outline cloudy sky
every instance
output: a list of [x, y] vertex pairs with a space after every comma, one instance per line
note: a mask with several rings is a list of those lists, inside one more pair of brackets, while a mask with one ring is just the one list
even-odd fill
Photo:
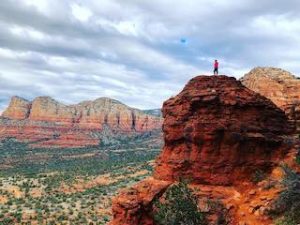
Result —
[[117, 99], [131, 106], [144, 109], [160, 107], [163, 101], [178, 92], [189, 79], [198, 74], [212, 74], [212, 61], [216, 58], [220, 60], [220, 73], [240, 77], [255, 66], [271, 66], [284, 68], [295, 74], [300, 74], [300, 0], [294, 0], [216, 0], [94, 0], [0, 0], [0, 112], [7, 104], [11, 96], [18, 95], [31, 100], [37, 96], [50, 96], [66, 104], [75, 103], [84, 100], [105, 96]]

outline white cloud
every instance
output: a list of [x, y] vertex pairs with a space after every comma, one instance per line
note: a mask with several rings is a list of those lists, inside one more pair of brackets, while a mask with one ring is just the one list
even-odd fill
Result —
[[91, 10], [85, 7], [81, 6], [77, 4], [72, 4], [71, 7], [72, 13], [75, 18], [82, 22], [86, 22], [90, 19], [93, 14]]
[[10, 58], [14, 58], [15, 56], [15, 55], [14, 51], [13, 51], [9, 49], [0, 48], [0, 57]]
[[27, 5], [35, 7], [35, 8], [41, 12], [46, 12], [48, 8], [49, 4], [48, 6], [48, 1], [46, 0], [23, 0], [23, 2]]
[[[219, 72], [239, 77], [255, 66], [280, 66], [296, 74], [300, 74], [299, 62], [300, 58], [300, 22], [298, 15], [300, 5], [298, 0], [288, 0], [284, 2], [267, 0], [261, 0], [259, 4], [251, 0], [240, 1], [226, 0], [215, 1], [205, 0], [176, 1], [166, 0], [140, 1], [108, 0], [2, 0], [0, 4], [0, 73], [0, 95], [6, 102], [11, 95], [20, 95], [30, 99], [40, 95], [49, 95], [66, 103], [74, 103], [103, 96], [113, 97], [135, 107], [148, 108], [160, 107], [165, 99], [177, 93], [190, 78], [199, 74], [210, 74], [213, 60], [219, 59], [221, 67]], [[183, 38], [187, 39], [186, 43], [179, 42]]]
[[29, 38], [37, 40], [41, 40], [45, 38], [45, 35], [43, 33], [31, 28], [26, 28], [19, 26], [15, 25], [9, 28], [12, 34], [23, 38]]

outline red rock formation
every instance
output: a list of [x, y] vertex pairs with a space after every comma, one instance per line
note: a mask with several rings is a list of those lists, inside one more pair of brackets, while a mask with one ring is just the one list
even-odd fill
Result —
[[164, 121], [163, 126], [165, 145], [157, 161], [157, 165], [151, 182], [144, 181], [127, 191], [122, 192], [113, 202], [113, 218], [111, 225], [137, 224], [142, 225], [150, 225], [154, 224], [151, 214], [153, 200], [160, 197], [165, 188], [158, 185], [162, 182], [174, 183], [180, 178], [189, 179], [196, 191], [198, 196], [205, 196], [209, 199], [217, 199], [223, 202], [231, 217], [230, 224], [235, 225], [239, 223], [242, 216], [248, 223], [242, 224], [261, 225], [270, 224], [271, 220], [264, 216], [259, 217], [258, 210], [269, 201], [264, 196], [273, 196], [278, 193], [278, 188], [270, 191], [268, 195], [263, 190], [263, 184], [254, 188], [252, 182], [254, 171], [260, 170], [267, 173], [272, 171], [284, 157], [291, 148], [285, 141], [284, 135], [289, 135], [292, 130], [288, 122], [286, 115], [269, 100], [245, 87], [234, 78], [223, 76], [199, 76], [192, 79], [178, 95], [166, 101], [163, 106]]
[[110, 225], [153, 225], [152, 212], [152, 203], [153, 199], [158, 197], [162, 195], [167, 188], [171, 183], [166, 181], [156, 180], [152, 178], [148, 178], [137, 185], [133, 187], [128, 189], [124, 189], [113, 201], [113, 208], [114, 216], [115, 220]]
[[300, 134], [300, 79], [293, 75], [289, 72], [278, 68], [259, 67], [253, 69], [242, 78], [241, 77], [241, 82], [247, 87], [252, 90], [270, 99], [280, 108], [285, 111], [291, 120], [297, 125], [298, 131]]
[[289, 130], [286, 115], [269, 100], [244, 87], [241, 83], [232, 78], [223, 76], [211, 77], [200, 76], [191, 80], [185, 87], [181, 93], [165, 102], [163, 108], [164, 121], [163, 128], [165, 145], [156, 167], [154, 177], [158, 179], [174, 181], [180, 177], [191, 178], [194, 182], [218, 185], [226, 185], [248, 179], [255, 170], [267, 171], [281, 160], [287, 149], [282, 145], [283, 139], [280, 135], [288, 134]]
[[148, 115], [137, 109], [131, 108], [115, 100], [107, 98], [100, 98], [94, 101], [87, 101], [74, 105], [64, 105], [48, 97], [39, 97], [30, 102], [18, 97], [13, 97], [9, 106], [3, 113], [0, 119], [0, 138], [11, 137], [15, 137], [20, 140], [40, 142], [35, 146], [54, 147], [80, 147], [99, 144], [99, 135], [105, 127], [109, 127], [114, 132], [120, 132], [125, 134], [137, 132], [140, 133], [155, 130], [161, 128], [162, 118]]
[[29, 116], [31, 105], [32, 104], [28, 101], [22, 98], [15, 96], [11, 98], [11, 101], [9, 107], [3, 112], [2, 116], [5, 117], [12, 119], [20, 120], [25, 119]]
[[300, 79], [298, 79], [293, 75], [289, 72], [278, 68], [262, 67], [258, 67], [253, 69], [242, 78], [241, 79], [242, 84], [254, 91], [270, 99], [280, 108], [286, 105], [294, 104], [300, 102]]

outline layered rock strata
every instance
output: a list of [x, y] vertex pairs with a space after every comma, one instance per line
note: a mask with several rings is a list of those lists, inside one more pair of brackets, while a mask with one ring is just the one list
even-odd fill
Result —
[[127, 134], [135, 132], [140, 133], [147, 132], [160, 129], [162, 121], [160, 117], [149, 115], [137, 109], [129, 107], [116, 100], [105, 98], [100, 98], [94, 101], [88, 101], [82, 102], [76, 105], [65, 105], [60, 103], [49, 97], [38, 97], [31, 102], [19, 97], [12, 97], [9, 107], [5, 110], [0, 118], [0, 138], [14, 137], [22, 141], [37, 142], [42, 146], [49, 147], [57, 146], [58, 147], [80, 147], [99, 144], [99, 135], [103, 129], [108, 128], [115, 132]]

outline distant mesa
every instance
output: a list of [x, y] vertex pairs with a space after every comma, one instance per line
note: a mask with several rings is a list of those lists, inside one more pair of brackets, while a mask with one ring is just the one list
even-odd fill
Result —
[[29, 141], [47, 140], [39, 143], [39, 145], [44, 146], [51, 147], [55, 146], [60, 147], [79, 147], [99, 144], [99, 138], [97, 138], [97, 134], [107, 127], [115, 132], [131, 133], [134, 132], [141, 133], [161, 129], [162, 117], [151, 115], [151, 113], [146, 113], [141, 110], [130, 107], [116, 100], [108, 98], [99, 98], [93, 101], [86, 101], [73, 105], [65, 105], [47, 96], [35, 98], [32, 102], [20, 97], [12, 97], [9, 105], [0, 118], [0, 138], [10, 137], [14, 137], [20, 140]]
[[28, 118], [30, 112], [31, 106], [31, 102], [23, 98], [16, 96], [15, 96], [11, 98], [10, 105], [2, 114], [3, 117], [5, 117], [13, 119], [23, 119]]

